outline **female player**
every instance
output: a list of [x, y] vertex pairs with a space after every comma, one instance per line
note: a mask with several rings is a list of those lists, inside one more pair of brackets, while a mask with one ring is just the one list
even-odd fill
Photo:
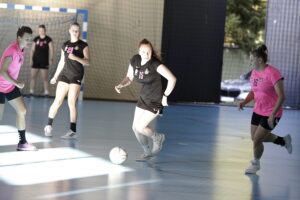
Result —
[[[162, 112], [163, 106], [167, 106], [167, 98], [175, 87], [176, 79], [170, 70], [166, 66], [162, 64], [151, 43], [146, 39], [144, 39], [139, 43], [138, 54], [133, 56], [130, 60], [130, 63], [128, 68], [127, 75], [119, 85], [115, 86], [115, 90], [119, 93], [122, 88], [128, 86], [134, 80], [142, 84], [141, 94], [136, 106], [132, 128], [135, 134], [137, 139], [143, 148], [144, 152], [137, 160], [144, 160], [157, 154], [162, 149], [162, 145], [165, 139], [165, 134], [155, 132], [147, 125], [152, 121]], [[161, 76], [167, 79], [168, 83], [165, 91], [163, 93], [162, 89]], [[151, 150], [148, 142], [148, 138], [153, 139], [153, 145]]]
[[17, 30], [17, 41], [9, 45], [4, 52], [1, 58], [0, 63], [0, 121], [3, 115], [5, 102], [5, 97], [8, 102], [15, 110], [17, 114], [16, 121], [16, 126], [18, 130], [19, 134], [19, 142], [17, 146], [17, 150], [22, 151], [28, 151], [37, 150], [37, 148], [31, 144], [27, 142], [25, 134], [26, 125], [25, 118], [26, 112], [26, 108], [25, 103], [20, 91], [24, 86], [24, 82], [17, 80], [20, 70], [25, 58], [25, 50], [31, 42], [32, 38], [32, 31], [30, 27], [23, 26]]
[[255, 101], [251, 123], [251, 136], [253, 143], [253, 147], [254, 157], [249, 167], [245, 171], [245, 173], [256, 173], [260, 168], [260, 159], [264, 151], [264, 147], [263, 142], [272, 142], [275, 144], [283, 146], [287, 149], [288, 153], [292, 153], [291, 135], [287, 135], [284, 137], [277, 136], [271, 132], [279, 122], [283, 112], [282, 106], [285, 98], [283, 83], [283, 78], [280, 72], [275, 68], [267, 64], [268, 57], [267, 52], [267, 47], [263, 45], [251, 52], [250, 58], [252, 66], [256, 67], [251, 74], [250, 80], [252, 89], [245, 100], [238, 104], [238, 109], [241, 111], [246, 104], [253, 100]]
[[37, 73], [40, 71], [42, 76], [44, 89], [44, 95], [47, 97], [49, 94], [48, 74], [49, 68], [53, 63], [53, 44], [52, 39], [48, 36], [46, 34], [46, 29], [45, 25], [39, 25], [38, 29], [39, 35], [40, 36], [35, 37], [33, 41], [34, 41], [32, 45], [30, 57], [30, 66], [32, 66], [31, 72], [30, 91], [30, 96], [34, 95], [34, 90]]
[[77, 111], [76, 107], [76, 103], [80, 90], [81, 84], [84, 74], [84, 66], [89, 66], [89, 51], [88, 44], [80, 39], [80, 27], [78, 23], [72, 23], [69, 30], [70, 36], [70, 40], [66, 41], [63, 45], [61, 51], [61, 57], [55, 74], [49, 83], [55, 84], [60, 76], [57, 86], [55, 99], [49, 110], [48, 119], [48, 124], [44, 127], [45, 136], [52, 137], [52, 127], [53, 121], [56, 115], [59, 108], [63, 102], [66, 95], [68, 95], [68, 104], [70, 112], [70, 128], [65, 135], [62, 136], [63, 139], [75, 139], [77, 136], [76, 131]]

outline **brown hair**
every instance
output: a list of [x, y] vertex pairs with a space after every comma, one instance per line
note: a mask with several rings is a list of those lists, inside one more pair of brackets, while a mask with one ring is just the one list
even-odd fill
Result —
[[153, 46], [149, 40], [145, 39], [141, 40], [138, 46], [139, 49], [141, 46], [142, 45], [149, 45], [151, 49], [152, 53], [152, 57], [153, 57], [161, 61], [161, 57], [160, 56], [157, 52], [153, 47]]
[[261, 45], [261, 46], [256, 49], [251, 51], [251, 54], [256, 57], [259, 58], [260, 58], [265, 62], [263, 63], [267, 63], [268, 59], [268, 50], [266, 45], [264, 44]]

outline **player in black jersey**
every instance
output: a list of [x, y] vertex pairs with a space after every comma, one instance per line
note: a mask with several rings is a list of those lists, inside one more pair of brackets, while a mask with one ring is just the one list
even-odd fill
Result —
[[63, 102], [66, 95], [68, 95], [68, 104], [70, 112], [70, 130], [61, 138], [68, 139], [77, 138], [76, 131], [77, 111], [76, 106], [76, 102], [79, 94], [84, 73], [84, 66], [89, 66], [89, 51], [88, 44], [80, 39], [80, 27], [78, 23], [73, 23], [70, 27], [69, 31], [71, 39], [63, 44], [61, 51], [61, 58], [58, 65], [56, 72], [50, 83], [55, 84], [60, 76], [57, 86], [55, 99], [49, 110], [48, 119], [48, 124], [44, 127], [45, 136], [52, 136], [52, 124], [55, 117], [59, 108]]
[[[137, 160], [144, 160], [157, 154], [162, 149], [162, 145], [165, 139], [165, 134], [154, 132], [148, 125], [162, 112], [163, 106], [167, 106], [167, 98], [175, 87], [176, 78], [166, 66], [162, 64], [157, 54], [154, 50], [152, 44], [147, 39], [143, 39], [139, 45], [139, 50], [138, 54], [132, 57], [128, 68], [127, 75], [119, 85], [115, 86], [115, 90], [120, 93], [121, 88], [128, 86], [134, 80], [141, 84], [142, 86], [139, 99], [136, 106], [132, 128], [138, 141], [142, 145], [144, 152]], [[164, 92], [162, 91], [161, 75], [169, 81]], [[152, 149], [150, 149], [150, 145], [147, 138], [151, 138], [153, 141]]]
[[48, 71], [49, 67], [53, 64], [53, 43], [52, 39], [48, 36], [46, 34], [46, 29], [45, 25], [39, 25], [38, 30], [39, 36], [35, 37], [33, 41], [31, 50], [30, 59], [30, 66], [32, 66], [31, 73], [30, 90], [30, 94], [33, 95], [37, 73], [40, 71], [42, 76], [44, 89], [44, 95], [47, 96], [49, 95]]

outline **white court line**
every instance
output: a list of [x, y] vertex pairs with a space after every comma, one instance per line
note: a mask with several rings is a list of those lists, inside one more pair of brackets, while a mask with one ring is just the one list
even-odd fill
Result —
[[[4, 125], [0, 125], [0, 146], [17, 145], [19, 138], [18, 132], [16, 127]], [[29, 143], [35, 143], [46, 142], [50, 142], [51, 140], [51, 139], [44, 137], [39, 136], [27, 131], [26, 134], [26, 138]]]
[[120, 188], [125, 187], [139, 185], [144, 184], [155, 183], [161, 181], [157, 179], [152, 179], [154, 180], [147, 180], [132, 182], [121, 184], [112, 185], [96, 187], [87, 189], [76, 190], [65, 192], [53, 194], [45, 195], [37, 197], [37, 199], [44, 199], [55, 198], [64, 196], [68, 196], [73, 195], [85, 193], [99, 191], [103, 190]]

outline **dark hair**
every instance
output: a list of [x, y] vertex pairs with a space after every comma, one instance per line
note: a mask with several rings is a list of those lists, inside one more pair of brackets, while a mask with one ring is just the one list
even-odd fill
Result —
[[26, 26], [22, 26], [21, 28], [18, 28], [17, 34], [17, 38], [18, 36], [23, 37], [23, 36], [25, 33], [32, 34], [32, 29], [31, 28]]
[[46, 28], [44, 24], [42, 24], [37, 27], [39, 28], [44, 28], [42, 29], [46, 30]]
[[263, 63], [267, 63], [268, 59], [268, 50], [266, 45], [264, 44], [263, 44], [256, 49], [251, 51], [251, 54], [256, 57], [259, 58], [263, 58], [261, 59], [265, 62]]
[[153, 57], [161, 61], [161, 57], [160, 56], [157, 52], [153, 47], [153, 46], [149, 40], [145, 39], [141, 40], [143, 41], [140, 41], [138, 48], [140, 48], [142, 44], [143, 45], [149, 45], [151, 49], [152, 53], [152, 57]]

